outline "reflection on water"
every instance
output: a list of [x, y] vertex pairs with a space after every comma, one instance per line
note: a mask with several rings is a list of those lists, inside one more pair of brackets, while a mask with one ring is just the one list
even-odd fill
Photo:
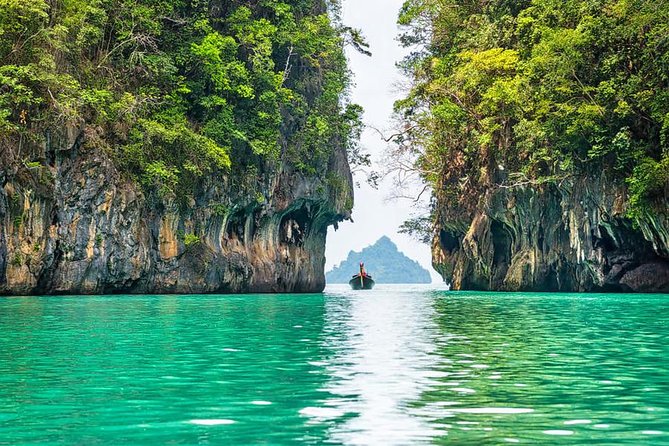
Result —
[[388, 444], [406, 444], [409, 440], [426, 439], [440, 435], [438, 427], [429, 424], [425, 418], [415, 416], [407, 407], [433, 385], [441, 374], [433, 370], [439, 359], [433, 355], [436, 347], [433, 341], [438, 332], [432, 309], [429, 304], [429, 296], [419, 294], [410, 299], [384, 299], [384, 293], [371, 294], [352, 293], [343, 297], [328, 299], [325, 310], [326, 320], [324, 341], [327, 349], [336, 353], [325, 362], [330, 381], [324, 388], [333, 396], [324, 402], [326, 406], [335, 408], [341, 414], [354, 415], [330, 431], [333, 440], [351, 444], [368, 444], [373, 441]]
[[344, 287], [330, 287], [324, 295], [244, 296], [132, 296], [0, 299], [0, 445], [29, 444], [352, 444], [563, 445], [669, 445], [669, 296], [449, 293], [422, 287], [380, 286], [370, 292], [353, 292]]
[[330, 411], [313, 416], [317, 419], [344, 417], [328, 431], [331, 439], [348, 444], [368, 444], [378, 441], [389, 444], [428, 442], [462, 444], [497, 444], [501, 442], [535, 444], [579, 444], [602, 441], [612, 444], [669, 444], [669, 361], [669, 345], [664, 335], [669, 324], [669, 296], [604, 296], [444, 293], [381, 287], [373, 293], [363, 294], [336, 288], [326, 303], [325, 345], [336, 354], [325, 363], [330, 379], [324, 389], [332, 395], [322, 403]]

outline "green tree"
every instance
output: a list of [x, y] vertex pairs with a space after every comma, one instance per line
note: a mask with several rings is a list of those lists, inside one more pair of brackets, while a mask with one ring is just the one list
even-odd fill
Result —
[[123, 170], [147, 188], [160, 194], [191, 195], [199, 183], [212, 176], [229, 176], [239, 184], [256, 184], [265, 172], [284, 162], [311, 174], [324, 168], [335, 146], [345, 146], [355, 155], [361, 112], [348, 104], [349, 75], [343, 49], [347, 43], [367, 52], [361, 33], [339, 23], [337, 1], [299, 0], [226, 1], [214, 6], [205, 1], [155, 0], [0, 0], [0, 141], [3, 163], [21, 168], [24, 163], [47, 159], [49, 133], [93, 124], [103, 140], [98, 150], [110, 150]]
[[398, 19], [404, 31], [400, 41], [415, 49], [401, 64], [414, 83], [408, 95], [395, 105], [404, 126], [396, 140], [399, 152], [413, 152], [416, 168], [432, 187], [442, 206], [462, 215], [475, 206], [482, 190], [503, 186], [555, 182], [572, 175], [603, 172], [616, 183], [630, 185], [630, 216], [638, 216], [654, 206], [667, 206], [662, 197], [669, 180], [666, 167], [669, 162], [669, 88], [669, 49], [666, 38], [669, 30], [669, 4], [639, 0], [530, 0], [510, 2], [505, 0], [463, 2], [447, 0], [407, 0]]

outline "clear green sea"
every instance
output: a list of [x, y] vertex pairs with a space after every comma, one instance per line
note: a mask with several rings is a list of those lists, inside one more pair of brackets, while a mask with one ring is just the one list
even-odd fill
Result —
[[432, 444], [475, 445], [527, 444], [536, 445], [669, 445], [669, 295], [612, 295], [453, 293], [424, 286], [379, 286], [371, 292], [353, 292], [339, 286], [312, 295], [40, 297], [0, 298], [0, 445], [85, 444], [372, 444], [391, 445]]

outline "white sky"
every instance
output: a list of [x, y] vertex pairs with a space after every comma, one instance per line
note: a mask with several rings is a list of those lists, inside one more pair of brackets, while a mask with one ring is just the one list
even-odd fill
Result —
[[[394, 38], [398, 35], [397, 16], [403, 0], [343, 0], [343, 20], [346, 25], [361, 29], [370, 45], [373, 54], [371, 58], [360, 54], [349, 48], [347, 52], [355, 84], [352, 94], [352, 101], [363, 106], [365, 110], [365, 124], [390, 133], [393, 102], [401, 96], [396, 84], [403, 77], [394, 64], [403, 58], [405, 51]], [[331, 227], [328, 233], [326, 255], [326, 272], [344, 260], [350, 250], [358, 251], [375, 242], [383, 235], [389, 236], [398, 246], [401, 251], [428, 269], [433, 277], [433, 282], [441, 282], [441, 278], [431, 267], [430, 246], [421, 244], [407, 236], [397, 233], [399, 226], [414, 213], [411, 200], [387, 200], [392, 191], [391, 180], [385, 180], [377, 191], [364, 184], [364, 178], [360, 175], [361, 188], [356, 188], [353, 215], [354, 223], [347, 222], [341, 223], [338, 232]], [[374, 169], [381, 170], [387, 145], [375, 130], [367, 129], [362, 138], [362, 145], [365, 151], [371, 153], [375, 162]]]

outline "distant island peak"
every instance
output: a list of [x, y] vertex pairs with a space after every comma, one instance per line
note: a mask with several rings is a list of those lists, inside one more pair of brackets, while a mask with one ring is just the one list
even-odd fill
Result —
[[351, 250], [346, 259], [326, 274], [326, 283], [348, 283], [353, 274], [357, 273], [360, 262], [364, 262], [367, 271], [374, 279], [378, 283], [431, 283], [430, 273], [417, 262], [403, 254], [389, 237], [384, 235], [373, 244], [364, 248], [360, 251]]

